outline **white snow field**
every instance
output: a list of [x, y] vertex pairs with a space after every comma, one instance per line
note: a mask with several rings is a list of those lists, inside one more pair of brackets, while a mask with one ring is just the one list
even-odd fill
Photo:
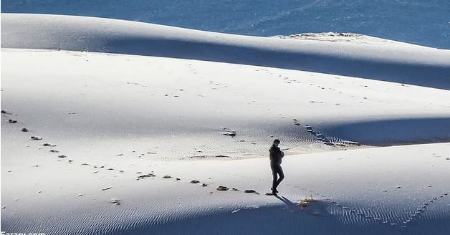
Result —
[[[1, 215], [1, 230], [7, 232], [38, 232], [54, 234], [447, 234], [450, 230], [450, 66], [450, 51], [424, 47], [358, 35], [323, 34], [268, 38], [221, 34], [126, 21], [86, 17], [16, 14], [2, 14], [2, 66]], [[266, 196], [271, 184], [268, 150], [274, 138], [279, 138], [286, 153], [283, 163], [286, 178], [279, 187], [279, 197]], [[224, 192], [216, 189], [225, 185]]]

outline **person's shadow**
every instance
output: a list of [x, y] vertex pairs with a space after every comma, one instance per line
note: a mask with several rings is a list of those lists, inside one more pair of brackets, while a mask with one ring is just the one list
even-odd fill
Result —
[[285, 204], [286, 204], [286, 206], [290, 209], [298, 209], [300, 208], [298, 204], [295, 203], [283, 196], [281, 197], [277, 195], [274, 196], [277, 198]]

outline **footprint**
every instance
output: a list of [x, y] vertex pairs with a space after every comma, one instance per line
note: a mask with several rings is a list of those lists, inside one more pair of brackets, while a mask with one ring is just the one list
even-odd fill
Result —
[[121, 203], [122, 202], [118, 199], [111, 198], [113, 199], [110, 200], [110, 204], [111, 203], [114, 205], [120, 205]]
[[228, 187], [222, 186], [218, 186], [216, 190], [219, 191], [227, 191], [230, 189]]
[[148, 174], [138, 176], [136, 180], [138, 180], [150, 177], [155, 177], [156, 175], [152, 173], [148, 173]]
[[50, 147], [56, 147], [56, 145], [48, 143], [44, 143], [43, 146]]
[[236, 131], [228, 129], [229, 128], [223, 128], [223, 130], [222, 135], [234, 137], [237, 135]]

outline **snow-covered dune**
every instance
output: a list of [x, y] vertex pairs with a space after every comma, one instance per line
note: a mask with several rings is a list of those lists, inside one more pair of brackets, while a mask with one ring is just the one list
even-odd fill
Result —
[[450, 51], [428, 48], [397, 43], [373, 44], [365, 42], [361, 43], [332, 42], [313, 40], [282, 40], [278, 38], [268, 38], [231, 35], [192, 30], [126, 21], [86, 17], [22, 14], [2, 14], [2, 48], [53, 49], [102, 52], [169, 57], [204, 60], [274, 67], [342, 75], [396, 82], [446, 89], [450, 89]]
[[[446, 234], [450, 229], [450, 189], [447, 181], [450, 176], [450, 129], [449, 52], [367, 37], [359, 37], [336, 40], [261, 38], [203, 32], [134, 22], [81, 17], [2, 14], [2, 115], [1, 126], [2, 232], [43, 232], [53, 234], [292, 234], [300, 232], [307, 234]], [[266, 153], [274, 138], [279, 138], [286, 153], [283, 163], [286, 179], [280, 187], [280, 197], [269, 197], [263, 194], [270, 189], [271, 175]], [[421, 143], [422, 144], [382, 147], [376, 146]], [[394, 83], [400, 81], [414, 85]]]

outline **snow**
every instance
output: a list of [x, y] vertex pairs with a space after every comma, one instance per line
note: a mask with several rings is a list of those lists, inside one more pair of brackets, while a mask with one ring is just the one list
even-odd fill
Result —
[[334, 42], [315, 40], [282, 40], [274, 38], [253, 37], [206, 32], [142, 23], [117, 20], [83, 17], [23, 14], [2, 14], [3, 36], [2, 47], [11, 48], [46, 49], [104, 52], [126, 54], [159, 56], [254, 65], [283, 68], [342, 75], [396, 82], [446, 89], [450, 89], [450, 51], [402, 44], [388, 43], [384, 45], [366, 43], [362, 44], [343, 42]]
[[[14, 232], [77, 233], [116, 233], [120, 234], [147, 233], [243, 234], [254, 233], [291, 233], [299, 231], [310, 234], [337, 232], [355, 234], [393, 234], [403, 232], [410, 234], [445, 234], [449, 229], [447, 221], [450, 216], [450, 189], [447, 182], [450, 170], [450, 96], [449, 89], [450, 52], [362, 36], [352, 37], [348, 41], [332, 40], [330, 35], [291, 39], [250, 37], [212, 33], [140, 23], [84, 17], [14, 14], [2, 14], [2, 109], [7, 113], [2, 113], [2, 231]], [[271, 175], [266, 152], [274, 138], [280, 138], [287, 153], [282, 165], [287, 179], [280, 185], [280, 198], [264, 196], [270, 187]], [[299, 201], [311, 196], [315, 200], [306, 208], [299, 208]], [[223, 185], [231, 189], [224, 192], [215, 189]], [[43, 140], [32, 140], [30, 136], [38, 136]], [[244, 190], [254, 190], [258, 193], [245, 193]]]

